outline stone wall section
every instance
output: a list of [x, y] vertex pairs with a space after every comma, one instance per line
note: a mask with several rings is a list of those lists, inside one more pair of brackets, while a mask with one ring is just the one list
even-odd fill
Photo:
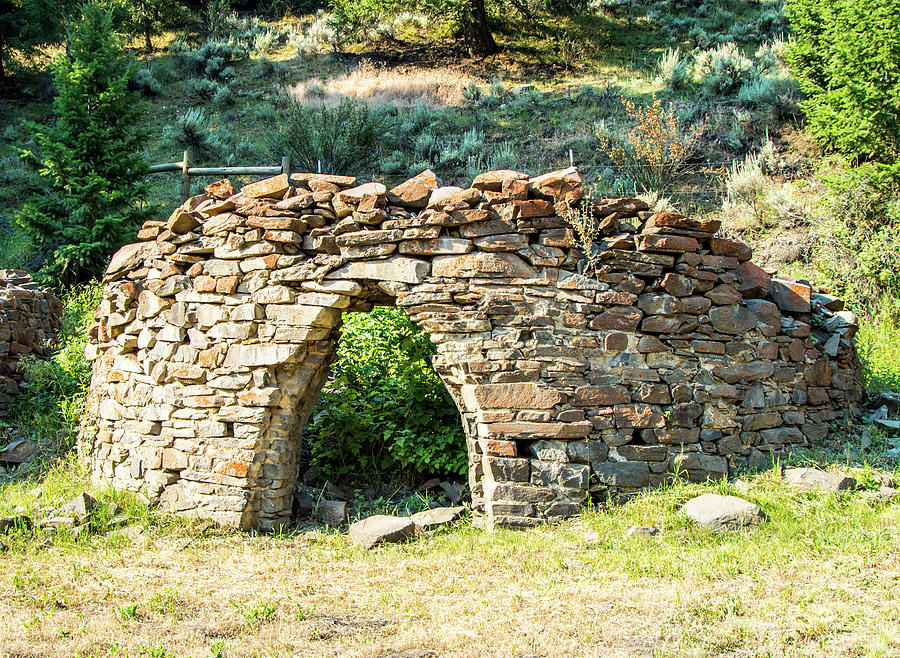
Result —
[[[856, 322], [837, 299], [800, 282], [774, 278], [751, 263], [748, 246], [716, 236], [718, 222], [650, 211], [637, 199], [583, 199], [581, 180], [575, 168], [531, 178], [514, 170], [482, 173], [468, 189], [442, 186], [428, 171], [393, 189], [347, 177], [309, 174], [284, 175], [247, 185], [237, 194], [229, 181], [220, 181], [179, 207], [166, 222], [147, 222], [138, 235], [141, 242], [120, 249], [107, 270], [93, 340], [86, 350], [94, 369], [80, 448], [96, 481], [145, 492], [175, 510], [192, 512], [235, 526], [269, 528], [289, 520], [302, 429], [333, 362], [343, 313], [383, 304], [402, 306], [438, 347], [433, 364], [459, 409], [469, 452], [469, 480], [477, 522], [483, 527], [529, 525], [574, 514], [588, 497], [621, 497], [664, 482], [676, 472], [697, 481], [768, 463], [773, 457], [826, 436], [830, 425], [857, 414], [862, 392], [852, 337]], [[580, 205], [596, 227], [597, 270], [586, 276], [573, 231], [561, 215]]]
[[32, 354], [41, 357], [49, 357], [48, 341], [59, 332], [62, 306], [58, 298], [35, 282], [24, 270], [0, 270], [0, 417], [6, 416], [12, 397], [18, 394], [26, 384], [19, 360], [24, 356]]

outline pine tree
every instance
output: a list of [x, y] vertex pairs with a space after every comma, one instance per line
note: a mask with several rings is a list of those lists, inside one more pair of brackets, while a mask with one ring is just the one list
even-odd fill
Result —
[[900, 157], [900, 0], [790, 0], [785, 8], [797, 37], [788, 54], [789, 64], [806, 97], [802, 107], [807, 116], [810, 130], [830, 148], [854, 158], [883, 163], [895, 163]]
[[113, 33], [111, 14], [94, 2], [83, 6], [70, 32], [69, 55], [58, 58], [53, 67], [58, 94], [53, 103], [54, 124], [50, 126], [29, 125], [39, 148], [37, 152], [21, 151], [22, 157], [34, 167], [44, 190], [27, 201], [16, 217], [18, 224], [30, 235], [36, 248], [50, 257], [41, 271], [43, 277], [58, 284], [84, 280], [102, 272], [110, 255], [131, 236], [147, 213], [145, 175], [148, 167], [141, 154], [147, 137], [138, 127], [141, 115], [137, 94], [127, 88], [135, 73], [135, 67], [125, 57]]

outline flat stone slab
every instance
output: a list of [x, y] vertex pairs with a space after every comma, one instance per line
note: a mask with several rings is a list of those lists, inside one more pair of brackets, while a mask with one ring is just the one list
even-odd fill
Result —
[[28, 439], [16, 439], [0, 450], [0, 463], [13, 464], [19, 464], [28, 460], [37, 450], [36, 444]]
[[453, 507], [440, 507], [427, 510], [414, 514], [410, 517], [414, 524], [419, 527], [426, 528], [448, 524], [458, 518], [461, 513], [466, 509], [462, 506], [455, 506]]
[[854, 478], [838, 474], [828, 473], [819, 469], [807, 468], [796, 468], [786, 470], [784, 474], [784, 481], [793, 488], [804, 491], [811, 491], [834, 492], [842, 490], [850, 490], [856, 487], [856, 482]]
[[716, 494], [704, 494], [689, 501], [683, 506], [682, 510], [685, 515], [697, 524], [713, 531], [723, 531], [737, 529], [743, 527], [757, 525], [764, 520], [765, 516], [760, 507], [741, 498], [734, 496], [724, 496]]
[[375, 515], [356, 522], [350, 526], [350, 536], [353, 543], [366, 549], [370, 549], [382, 543], [398, 542], [413, 535], [415, 531], [416, 526], [410, 517], [399, 517], [384, 515]]

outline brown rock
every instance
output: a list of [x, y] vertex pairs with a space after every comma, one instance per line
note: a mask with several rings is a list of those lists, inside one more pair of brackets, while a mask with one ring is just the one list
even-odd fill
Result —
[[534, 383], [500, 383], [496, 384], [482, 384], [474, 387], [474, 398], [479, 408], [492, 409], [549, 409], [565, 401], [567, 396], [557, 390], [539, 386]]
[[201, 222], [192, 214], [180, 208], [172, 214], [166, 224], [165, 228], [175, 234], [184, 234], [189, 232], [200, 226]]
[[576, 167], [571, 167], [538, 176], [528, 181], [528, 187], [536, 195], [557, 202], [561, 201], [573, 206], [584, 197], [583, 183]]
[[631, 404], [614, 407], [616, 428], [660, 428], [665, 426], [666, 420], [664, 416], [646, 404]]
[[630, 397], [627, 390], [624, 386], [616, 385], [609, 385], [605, 386], [583, 386], [576, 389], [574, 397], [571, 404], [576, 407], [586, 407], [609, 406], [626, 403], [630, 401]]
[[502, 190], [503, 181], [510, 180], [528, 180], [529, 176], [524, 173], [512, 170], [498, 170], [480, 174], [476, 176], [472, 184], [472, 187], [479, 190], [489, 190], [499, 192]]
[[267, 198], [282, 199], [285, 193], [290, 189], [291, 185], [287, 174], [280, 175], [252, 183], [242, 187], [241, 192], [245, 197], [252, 198]]
[[434, 172], [429, 169], [391, 189], [388, 195], [392, 203], [413, 208], [426, 208], [432, 191], [440, 186], [440, 182]]
[[642, 312], [637, 309], [629, 307], [614, 307], [600, 314], [590, 322], [591, 329], [605, 329], [632, 332], [636, 330], [643, 316]]
[[226, 178], [210, 184], [205, 187], [205, 192], [210, 196], [221, 201], [228, 199], [235, 194], [235, 189], [231, 181]]
[[674, 253], [693, 252], [699, 250], [699, 243], [695, 238], [675, 235], [653, 234], [642, 234], [637, 236], [637, 248], [641, 251], [665, 253]]
[[811, 288], [807, 283], [776, 278], [772, 280], [772, 286], [769, 295], [781, 311], [792, 313], [809, 313], [811, 310]]
[[757, 326], [758, 322], [758, 317], [752, 312], [744, 306], [735, 304], [728, 306], [719, 306], [711, 309], [708, 314], [711, 323], [716, 330], [723, 333], [732, 334], [743, 334]]
[[511, 202], [517, 209], [517, 215], [518, 219], [536, 218], [543, 217], [550, 217], [556, 214], [552, 202], [540, 199], [531, 199], [529, 200], [516, 200]]
[[752, 255], [752, 251], [750, 247], [744, 243], [732, 240], [717, 238], [710, 238], [709, 241], [711, 251], [714, 255], [734, 257], [741, 261], [749, 261]]
[[712, 235], [721, 227], [721, 220], [710, 219], [690, 218], [674, 213], [655, 213], [646, 221], [645, 228], [661, 228], [682, 229], [704, 233]]

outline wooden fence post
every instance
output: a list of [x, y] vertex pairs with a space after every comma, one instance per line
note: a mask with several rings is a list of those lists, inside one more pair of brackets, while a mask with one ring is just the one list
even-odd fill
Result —
[[181, 164], [181, 200], [183, 204], [190, 196], [190, 176], [188, 172], [190, 154], [189, 150], [185, 150], [183, 154], [183, 160]]

